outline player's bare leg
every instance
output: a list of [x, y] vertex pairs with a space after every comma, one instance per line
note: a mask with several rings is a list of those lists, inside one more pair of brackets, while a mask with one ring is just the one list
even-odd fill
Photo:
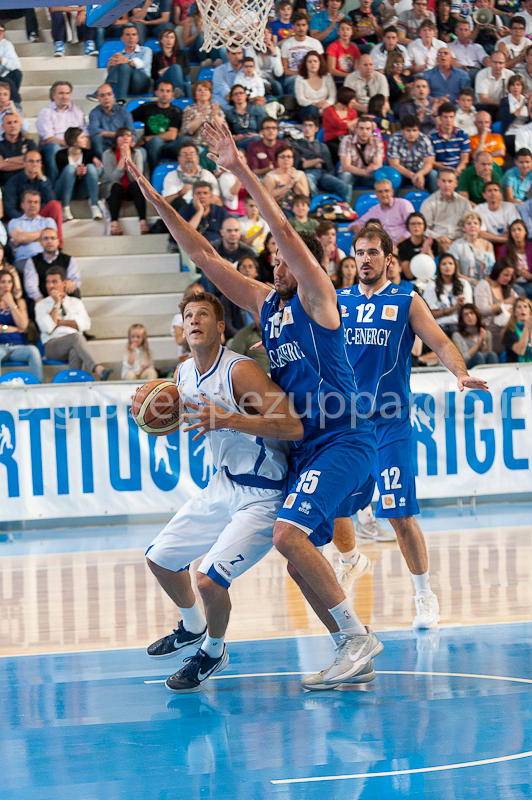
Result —
[[416, 616], [413, 622], [413, 627], [418, 629], [433, 628], [437, 626], [439, 621], [439, 607], [437, 597], [432, 591], [430, 586], [428, 553], [424, 536], [414, 516], [408, 516], [389, 519], [397, 535], [398, 544], [412, 576], [416, 592], [415, 598], [416, 608]]
[[[231, 603], [228, 590], [217, 583], [205, 574], [197, 572], [197, 584], [204, 606], [207, 623], [207, 636], [202, 649], [210, 655], [215, 656], [220, 655], [223, 648], [223, 642], [229, 621], [231, 609]], [[217, 646], [211, 644], [210, 639], [222, 643]], [[215, 653], [215, 649], [220, 651]]]

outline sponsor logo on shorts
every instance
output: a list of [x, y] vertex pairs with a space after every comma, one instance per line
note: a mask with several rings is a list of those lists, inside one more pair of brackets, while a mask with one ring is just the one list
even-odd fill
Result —
[[284, 508], [292, 508], [295, 502], [297, 494], [293, 493], [288, 495], [283, 505]]
[[382, 504], [384, 508], [388, 508], [388, 509], [397, 507], [396, 506], [395, 497], [393, 494], [387, 494], [382, 496]]
[[406, 501], [405, 497], [401, 497], [399, 500], [399, 505], [400, 507], [404, 507], [406, 505]]
[[312, 507], [310, 503], [306, 501], [303, 501], [299, 507], [298, 510], [299, 511], [307, 515], [308, 515]]
[[342, 317], [348, 317], [349, 315], [349, 313], [346, 306], [342, 305], [341, 306], [341, 313]]
[[393, 321], [397, 320], [398, 312], [398, 305], [384, 305], [382, 311], [381, 318], [386, 320]]
[[225, 574], [229, 577], [231, 577], [231, 572], [220, 563], [219, 562], [216, 566]]

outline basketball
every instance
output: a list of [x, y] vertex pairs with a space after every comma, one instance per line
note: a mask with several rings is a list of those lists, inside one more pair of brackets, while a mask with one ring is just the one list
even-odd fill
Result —
[[158, 436], [165, 436], [177, 430], [185, 420], [177, 386], [173, 382], [166, 380], [152, 380], [138, 388], [132, 400], [131, 411], [133, 417], [138, 426], [145, 432]]

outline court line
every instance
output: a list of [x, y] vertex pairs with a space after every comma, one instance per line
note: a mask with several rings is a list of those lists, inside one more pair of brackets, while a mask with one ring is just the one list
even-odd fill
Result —
[[[209, 680], [244, 678], [260, 677], [297, 676], [311, 674], [313, 673], [308, 671], [304, 672], [282, 672], [260, 673], [238, 674], [218, 675], [212, 676]], [[167, 679], [159, 679], [155, 680], [145, 680], [143, 684], [156, 684], [165, 683]]]

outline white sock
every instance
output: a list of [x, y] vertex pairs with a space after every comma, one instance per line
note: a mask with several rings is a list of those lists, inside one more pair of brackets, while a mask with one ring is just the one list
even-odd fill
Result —
[[342, 563], [346, 564], [350, 564], [351, 566], [355, 566], [358, 561], [360, 557], [360, 553], [356, 545], [353, 549], [346, 552], [340, 552], [340, 558]]
[[336, 632], [329, 632], [332, 639], [334, 643], [335, 647], [339, 644], [342, 638], [342, 635], [340, 631]]
[[182, 615], [184, 627], [186, 631], [194, 633], [200, 633], [204, 631], [206, 627], [206, 620], [197, 600], [191, 608], [179, 608]]
[[412, 577], [416, 593], [417, 594], [426, 595], [431, 593], [430, 581], [429, 574], [428, 570], [426, 573], [419, 575], [412, 574]]
[[218, 658], [222, 655], [223, 651], [224, 643], [224, 638], [215, 639], [210, 637], [207, 633], [206, 637], [201, 647], [201, 648], [209, 657], [214, 658]]
[[340, 633], [352, 635], [361, 634], [366, 634], [367, 631], [358, 618], [347, 598], [333, 608], [328, 610], [335, 620], [340, 630]]
[[372, 509], [371, 504], [364, 509], [360, 509], [357, 513], [357, 518], [361, 525], [367, 524], [375, 518]]

